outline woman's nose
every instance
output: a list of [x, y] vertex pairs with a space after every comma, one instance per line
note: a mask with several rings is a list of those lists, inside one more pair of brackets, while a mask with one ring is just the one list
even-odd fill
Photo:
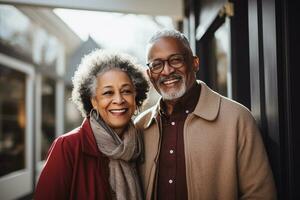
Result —
[[124, 103], [125, 101], [125, 100], [122, 95], [123, 94], [116, 94], [113, 99], [113, 103], [120, 104]]

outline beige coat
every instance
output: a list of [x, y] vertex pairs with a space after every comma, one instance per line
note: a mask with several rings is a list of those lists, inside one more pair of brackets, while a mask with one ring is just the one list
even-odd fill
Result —
[[[200, 97], [194, 112], [188, 115], [184, 125], [184, 142], [188, 198], [191, 200], [213, 200], [220, 199], [224, 200], [245, 199], [276, 199], [276, 192], [273, 177], [263, 143], [255, 121], [248, 109], [241, 105], [214, 92], [205, 83], [201, 82], [201, 92]], [[161, 137], [160, 138], [159, 128], [155, 119], [158, 114], [158, 104], [141, 114], [136, 120], [136, 125], [143, 132], [145, 161], [139, 167], [143, 188], [147, 199], [155, 199], [155, 186]]]

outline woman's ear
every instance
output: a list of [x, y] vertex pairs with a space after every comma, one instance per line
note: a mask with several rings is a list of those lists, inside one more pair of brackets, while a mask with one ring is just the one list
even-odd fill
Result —
[[92, 104], [93, 108], [97, 108], [97, 102], [96, 97], [91, 97], [90, 100]]

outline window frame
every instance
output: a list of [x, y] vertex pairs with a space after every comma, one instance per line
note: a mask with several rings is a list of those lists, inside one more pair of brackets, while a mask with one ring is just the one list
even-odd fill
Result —
[[[8, 68], [16, 70], [25, 74], [26, 76], [26, 90], [25, 103], [26, 117], [25, 140], [25, 169], [15, 171], [4, 176], [0, 177], [0, 184], [1, 198], [6, 199], [14, 199], [27, 194], [33, 191], [33, 172], [34, 174], [33, 165], [33, 150], [34, 142], [32, 138], [34, 138], [33, 118], [34, 110], [34, 83], [35, 73], [34, 66], [30, 64], [16, 59], [7, 55], [0, 53], [0, 63]], [[11, 188], [14, 188], [14, 192], [11, 192]]]

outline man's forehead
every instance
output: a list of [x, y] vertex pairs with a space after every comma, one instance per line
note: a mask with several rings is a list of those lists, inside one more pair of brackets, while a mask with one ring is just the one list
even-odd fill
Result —
[[178, 38], [171, 37], [169, 36], [165, 36], [165, 37], [158, 38], [158, 39], [152, 42], [153, 43], [149, 45], [154, 46], [160, 46], [164, 45], [173, 46], [183, 46], [182, 40], [181, 42]]
[[169, 54], [184, 53], [186, 52], [186, 50], [184, 46], [180, 40], [176, 38], [168, 37], [162, 37], [152, 43], [147, 45], [147, 59], [154, 59], [152, 58], [160, 55], [163, 56], [168, 56]]

